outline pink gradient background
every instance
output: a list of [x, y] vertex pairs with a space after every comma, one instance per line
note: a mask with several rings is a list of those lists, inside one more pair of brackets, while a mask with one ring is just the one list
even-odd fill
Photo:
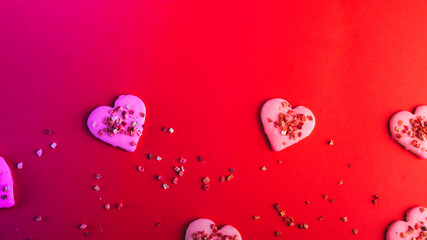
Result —
[[[243, 239], [273, 239], [275, 230], [283, 231], [282, 239], [356, 239], [371, 240], [383, 238], [387, 227], [394, 219], [402, 219], [407, 208], [427, 204], [425, 186], [427, 163], [401, 148], [390, 138], [386, 123], [393, 113], [427, 103], [425, 80], [427, 76], [427, 1], [197, 1], [193, 0], [173, 1], [21, 1], [0, 1], [0, 97], [2, 136], [0, 140], [0, 153], [13, 168], [17, 204], [11, 209], [0, 209], [0, 239], [84, 239], [83, 232], [76, 227], [81, 223], [89, 224], [90, 239], [182, 239], [188, 223], [199, 217], [208, 217], [220, 225], [231, 224], [241, 231]], [[91, 136], [85, 125], [88, 114], [98, 105], [111, 105], [121, 93], [140, 96], [147, 106], [147, 127], [136, 151], [131, 153], [110, 147]], [[263, 101], [276, 97], [284, 98], [295, 106], [303, 105], [311, 109], [316, 117], [316, 127], [310, 137], [281, 152], [272, 152], [259, 122], [259, 111]], [[158, 174], [166, 175], [169, 182], [173, 174], [172, 168], [180, 156], [188, 158], [185, 176], [178, 185], [165, 191], [154, 178]], [[280, 202], [285, 211], [298, 222], [308, 222], [309, 230], [286, 227], [271, 205]], [[217, 180], [230, 166], [236, 169], [235, 178], [230, 182], [220, 184]], [[105, 211], [102, 205], [123, 200], [124, 209]], [[201, 178], [206, 176], [214, 180], [208, 192], [201, 190]], [[163, 156], [163, 162], [149, 161], [144, 156], [150, 152]], [[171, 135], [161, 131], [162, 126], [171, 126], [177, 131]], [[380, 204], [372, 205], [372, 194], [382, 194]], [[333, 204], [323, 200], [321, 193], [337, 200]], [[97, 171], [106, 177], [99, 181], [92, 179]], [[40, 147], [46, 151], [39, 159], [34, 153]], [[52, 140], [59, 144], [56, 150], [47, 149]], [[196, 155], [201, 155], [208, 161], [203, 164], [196, 161]], [[22, 161], [25, 168], [19, 171], [12, 166]], [[53, 128], [54, 135], [44, 135], [44, 128]], [[99, 193], [90, 189], [97, 183], [102, 187]], [[35, 215], [43, 215], [44, 221], [34, 222]], [[326, 145], [328, 139], [335, 139], [334, 147]], [[142, 173], [135, 170], [139, 164], [147, 170]], [[347, 216], [350, 222], [340, 223], [341, 216]], [[251, 220], [252, 215], [261, 215], [260, 221]], [[264, 164], [269, 169], [263, 173], [259, 168]], [[359, 228], [358, 236], [351, 233], [353, 228]], [[356, 166], [351, 169], [346, 166], [350, 161]], [[325, 218], [320, 223], [316, 219], [319, 215]], [[283, 159], [282, 166], [275, 162]], [[344, 185], [337, 184], [342, 178]]]

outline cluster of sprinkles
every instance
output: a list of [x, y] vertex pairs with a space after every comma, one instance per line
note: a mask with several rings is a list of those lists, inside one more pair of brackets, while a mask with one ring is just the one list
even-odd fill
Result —
[[[277, 203], [273, 205], [276, 211], [277, 211], [279, 215], [286, 224], [291, 227], [296, 225], [293, 217], [289, 216], [286, 216], [285, 212], [284, 211], [281, 206]], [[308, 224], [304, 223], [301, 223], [296, 226], [301, 229], [308, 229]]]
[[[106, 125], [106, 128], [100, 130], [98, 135], [103, 136], [105, 133], [112, 137], [113, 137], [117, 134], [124, 134], [132, 137], [137, 135], [138, 137], [142, 135], [142, 129], [144, 126], [138, 127], [139, 123], [136, 120], [139, 118], [131, 108], [128, 104], [124, 109], [120, 106], [119, 106], [109, 111], [110, 116], [108, 116], [105, 118], [103, 123]], [[143, 118], [145, 117], [145, 113], [141, 112], [140, 111], [139, 116]], [[96, 127], [98, 123], [94, 121], [91, 124], [92, 127]], [[136, 142], [131, 140], [130, 145], [132, 146], [136, 146]], [[126, 122], [127, 119], [134, 119], [131, 123]]]
[[233, 168], [229, 168], [229, 173], [231, 173], [226, 176], [220, 176], [219, 178], [219, 182], [231, 181], [234, 177], [235, 169]]
[[170, 133], [174, 133], [175, 131], [173, 128], [169, 127], [170, 128], [166, 127], [162, 127], [162, 131]]
[[212, 233], [209, 234], [204, 231], [199, 231], [192, 234], [192, 236], [193, 240], [234, 240], [238, 239], [238, 235], [230, 235], [224, 234], [219, 232], [215, 224], [211, 224]]
[[[413, 139], [411, 143], [415, 148], [419, 148], [421, 147], [420, 142], [427, 140], [427, 121], [425, 121], [425, 116], [416, 116], [418, 117], [409, 119], [409, 126], [404, 124], [402, 120], [398, 120], [397, 123], [398, 126], [395, 127], [396, 132], [395, 136], [398, 140], [399, 139], [401, 138], [403, 134], [406, 134]], [[423, 147], [420, 149], [423, 151], [427, 151], [427, 149]]]
[[[280, 134], [284, 136], [289, 136], [290, 140], [295, 140], [302, 137], [302, 133], [301, 130], [303, 126], [306, 121], [313, 121], [313, 116], [296, 113], [291, 109], [291, 105], [286, 102], [282, 102], [283, 112], [278, 113], [278, 121], [274, 121], [268, 117], [267, 122], [273, 122], [275, 128], [280, 129]], [[281, 144], [285, 145], [285, 141]]]

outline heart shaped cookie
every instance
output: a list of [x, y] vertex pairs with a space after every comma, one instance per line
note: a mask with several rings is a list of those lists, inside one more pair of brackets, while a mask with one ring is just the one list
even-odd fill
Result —
[[265, 102], [261, 110], [261, 121], [262, 121], [264, 130], [270, 142], [272, 150], [276, 151], [280, 151], [296, 143], [310, 135], [314, 128], [315, 124], [315, 119], [313, 113], [307, 108], [303, 106], [292, 108], [290, 104], [284, 99], [275, 98]]
[[399, 220], [394, 222], [388, 227], [386, 235], [386, 240], [400, 240], [427, 239], [427, 209], [420, 207], [416, 207], [409, 209], [406, 213], [406, 221]]
[[390, 127], [390, 131], [392, 138], [405, 148], [416, 155], [421, 158], [427, 158], [427, 106], [420, 106], [415, 109], [414, 115], [407, 111], [402, 111], [395, 114], [391, 118], [389, 123]]
[[205, 218], [200, 218], [190, 223], [186, 231], [185, 240], [199, 240], [203, 239], [222, 240], [241, 240], [242, 238], [240, 234], [237, 229], [229, 225], [225, 225], [220, 229], [218, 229], [213, 221]]
[[136, 96], [130, 95], [121, 95], [115, 102], [114, 107], [102, 106], [98, 107], [92, 111], [87, 120], [87, 125], [91, 133], [97, 138], [113, 146], [118, 147], [130, 152], [134, 152], [140, 137], [142, 136], [146, 114], [146, 109], [142, 100]]
[[14, 200], [13, 189], [13, 184], [14, 184], [10, 168], [2, 157], [0, 157], [0, 208], [8, 208], [14, 206], [15, 202]]

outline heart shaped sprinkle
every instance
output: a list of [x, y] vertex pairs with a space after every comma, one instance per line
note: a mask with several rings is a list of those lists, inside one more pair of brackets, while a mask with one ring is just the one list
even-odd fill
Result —
[[242, 238], [240, 234], [237, 229], [229, 225], [225, 225], [220, 229], [217, 228], [215, 224], [211, 219], [200, 218], [190, 223], [186, 231], [185, 240], [201, 240], [205, 239], [218, 240], [241, 240]]
[[272, 150], [276, 151], [280, 151], [296, 143], [310, 135], [314, 128], [315, 124], [315, 119], [313, 113], [307, 108], [303, 106], [292, 108], [290, 104], [284, 99], [275, 98], [265, 102], [261, 110], [261, 120], [263, 124], [264, 130], [270, 142]]
[[416, 155], [421, 158], [427, 158], [427, 106], [420, 106], [415, 109], [415, 113], [413, 114], [407, 111], [402, 111], [395, 114], [391, 118], [389, 123], [390, 127], [390, 131], [392, 138], [405, 148]]
[[10, 168], [2, 157], [0, 157], [0, 208], [8, 208], [14, 206], [15, 202], [14, 200], [13, 187], [14, 184]]
[[142, 100], [135, 96], [131, 95], [121, 95], [115, 102], [115, 104], [113, 108], [106, 106], [102, 106], [98, 107], [92, 111], [88, 118], [87, 125], [91, 133], [97, 138], [113, 146], [118, 147], [130, 152], [134, 152], [140, 137], [142, 136], [146, 114], [146, 109]]
[[409, 209], [406, 213], [406, 221], [399, 220], [394, 222], [388, 227], [386, 235], [386, 240], [414, 240], [412, 239], [421, 240], [427, 238], [427, 211], [424, 207], [418, 206], [420, 207], [416, 207]]

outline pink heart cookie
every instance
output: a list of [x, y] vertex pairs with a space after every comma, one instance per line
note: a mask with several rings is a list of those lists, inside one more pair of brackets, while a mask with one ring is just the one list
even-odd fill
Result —
[[130, 152], [135, 152], [137, 144], [142, 134], [146, 115], [146, 109], [142, 100], [136, 96], [130, 95], [122, 95], [115, 101], [114, 108], [103, 106], [98, 107], [92, 111], [88, 118], [87, 125], [92, 134], [99, 139], [115, 147], [119, 147]]
[[10, 168], [2, 157], [0, 157], [0, 208], [8, 208], [14, 206], [15, 202], [14, 199], [13, 190], [13, 186], [14, 184]]
[[407, 111], [402, 111], [395, 114], [391, 118], [389, 123], [390, 127], [390, 131], [392, 138], [405, 148], [421, 158], [427, 158], [427, 106], [420, 106], [415, 109], [415, 113], [413, 114]]
[[237, 229], [229, 225], [224, 225], [221, 229], [217, 229], [215, 224], [212, 220], [201, 218], [190, 223], [186, 231], [185, 240], [196, 240], [205, 239], [204, 237], [208, 237], [206, 239], [219, 240], [241, 240], [242, 238], [240, 234]]
[[315, 124], [315, 119], [313, 113], [307, 108], [303, 106], [292, 108], [290, 104], [284, 99], [275, 98], [265, 102], [261, 110], [261, 120], [263, 124], [264, 130], [270, 142], [272, 150], [276, 151], [280, 151], [296, 143], [310, 135], [314, 128]]
[[406, 213], [406, 221], [399, 220], [394, 222], [388, 227], [386, 235], [386, 240], [400, 240], [427, 239], [427, 209], [420, 207], [416, 207], [409, 209]]

